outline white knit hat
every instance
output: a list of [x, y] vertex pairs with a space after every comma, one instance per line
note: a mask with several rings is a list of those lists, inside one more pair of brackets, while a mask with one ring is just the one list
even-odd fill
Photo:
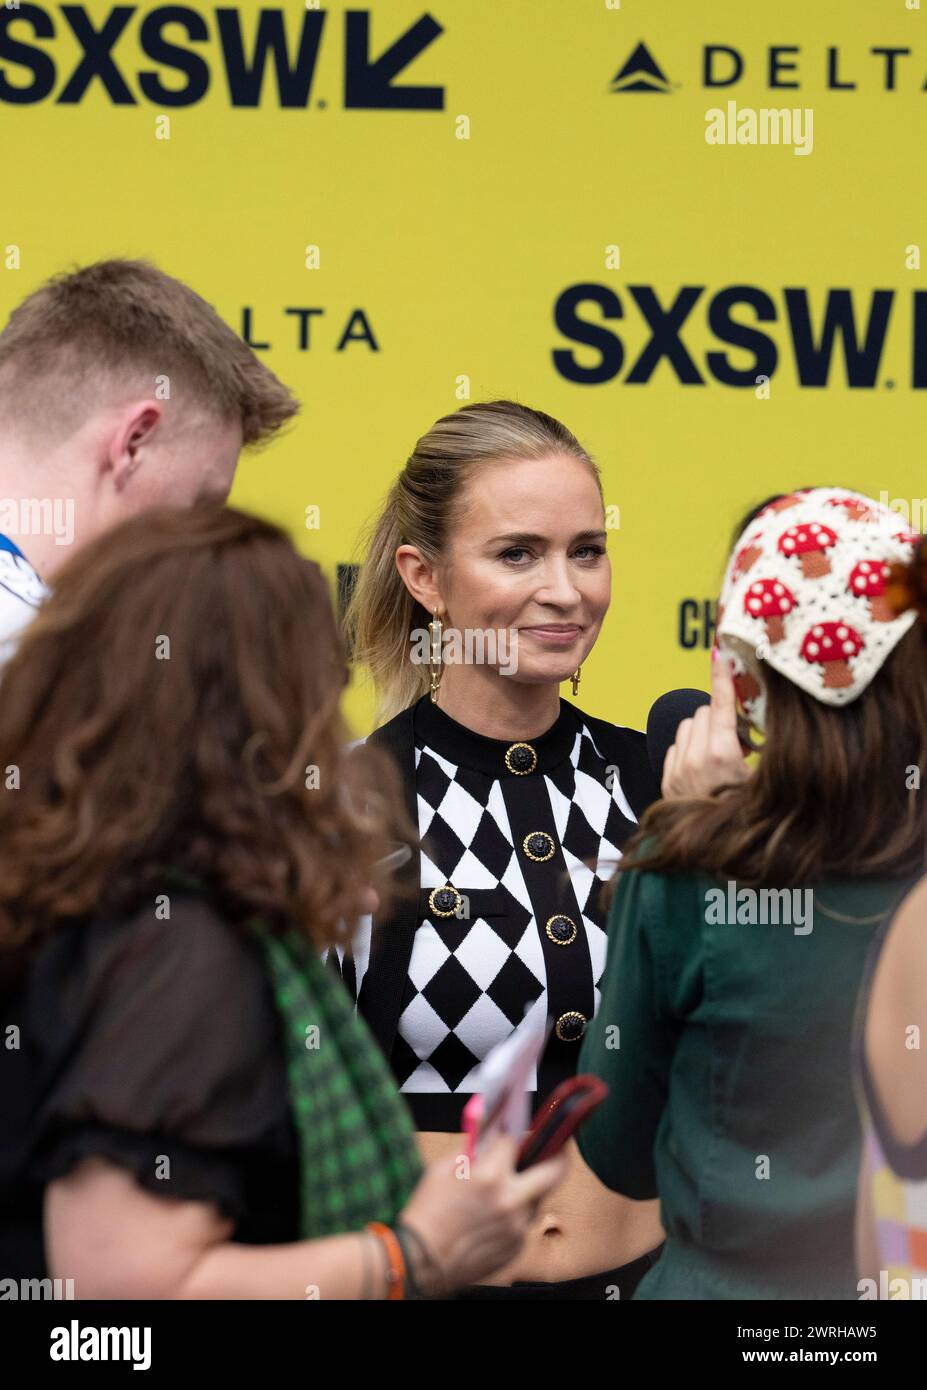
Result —
[[746, 529], [728, 564], [720, 599], [717, 630], [719, 648], [734, 657], [735, 684], [740, 699], [756, 728], [765, 729], [766, 703], [763, 661], [815, 698], [836, 708], [851, 703], [865, 690], [886, 658], [918, 618], [912, 610], [895, 617], [884, 592], [891, 562], [909, 563], [920, 537], [909, 531], [901, 517], [864, 495], [837, 488], [815, 488], [790, 494], [766, 506]]

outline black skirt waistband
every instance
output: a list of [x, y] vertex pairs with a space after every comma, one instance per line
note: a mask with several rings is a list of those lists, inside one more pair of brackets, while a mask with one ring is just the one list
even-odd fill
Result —
[[630, 1299], [642, 1278], [658, 1260], [663, 1249], [662, 1245], [623, 1266], [599, 1273], [571, 1280], [545, 1283], [541, 1282], [520, 1281], [509, 1285], [470, 1285], [453, 1296], [457, 1300], [493, 1300], [508, 1299], [560, 1301], [565, 1300], [594, 1300], [617, 1301]]

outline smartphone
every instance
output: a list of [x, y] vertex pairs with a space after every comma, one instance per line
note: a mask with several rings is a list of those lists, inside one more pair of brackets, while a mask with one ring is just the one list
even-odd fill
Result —
[[599, 1106], [608, 1094], [608, 1085], [589, 1073], [570, 1078], [557, 1087], [547, 1102], [537, 1114], [520, 1148], [515, 1171], [520, 1171], [557, 1154], [591, 1112]]

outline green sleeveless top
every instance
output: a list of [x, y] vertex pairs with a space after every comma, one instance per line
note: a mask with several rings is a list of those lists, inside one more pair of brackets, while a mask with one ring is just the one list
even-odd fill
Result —
[[853, 1242], [856, 1191], [862, 1140], [853, 1086], [851, 1047], [855, 1006], [872, 938], [915, 880], [834, 878], [796, 891], [797, 897], [741, 898], [739, 888], [695, 875], [626, 872], [610, 906], [608, 951], [600, 1007], [585, 1036], [578, 1070], [595, 1072], [611, 1086], [608, 1098], [577, 1132], [583, 1159], [607, 1186], [634, 1199], [658, 1197], [667, 1238], [661, 1258], [639, 1284], [636, 1299], [858, 1299]]

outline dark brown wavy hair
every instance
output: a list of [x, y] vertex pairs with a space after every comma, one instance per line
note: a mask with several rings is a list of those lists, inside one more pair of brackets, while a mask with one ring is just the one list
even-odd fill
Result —
[[416, 839], [404, 812], [399, 775], [386, 755], [366, 745], [347, 750], [338, 701], [348, 678], [345, 656], [323, 575], [275, 526], [235, 510], [205, 504], [188, 511], [151, 510], [119, 526], [79, 551], [60, 572], [51, 595], [0, 678], [0, 924], [0, 946], [22, 946], [67, 920], [116, 911], [167, 890], [167, 867], [201, 878], [236, 921], [261, 914], [274, 929], [297, 925], [320, 947], [335, 939], [337, 922], [356, 923], [358, 886], [370, 884], [389, 897], [373, 866], [397, 840]]
[[[647, 810], [618, 867], [663, 872], [700, 872], [750, 885], [797, 886], [829, 875], [898, 877], [923, 873], [927, 867], [927, 789], [918, 786], [927, 766], [927, 592], [922, 617], [900, 640], [866, 690], [853, 703], [833, 709], [807, 694], [767, 664], [764, 673], [767, 695], [766, 736], [757, 768], [745, 782], [719, 788], [709, 797], [658, 801]], [[896, 605], [896, 612], [917, 605], [917, 577], [927, 591], [927, 551], [923, 542], [911, 567], [902, 567], [908, 584]]]

